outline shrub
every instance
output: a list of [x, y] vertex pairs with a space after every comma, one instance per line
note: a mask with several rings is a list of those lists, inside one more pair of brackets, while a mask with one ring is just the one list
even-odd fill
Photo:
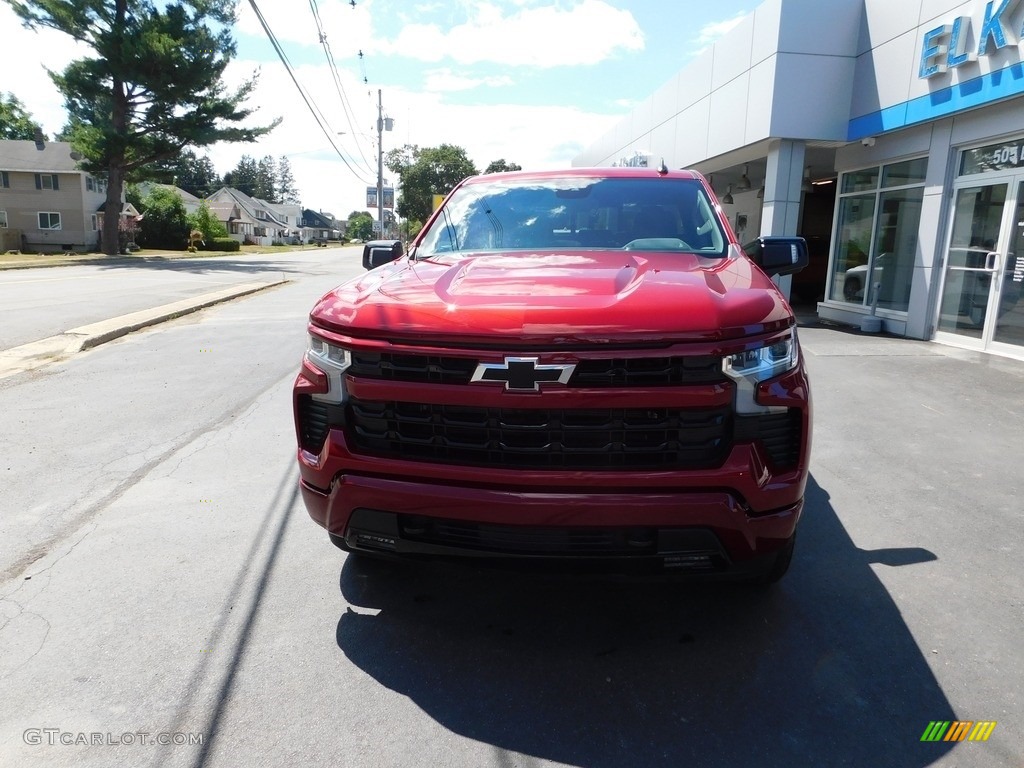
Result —
[[236, 252], [240, 250], [240, 242], [231, 238], [218, 238], [206, 241], [207, 245], [205, 249], [209, 250], [232, 252]]
[[198, 210], [194, 213], [188, 216], [191, 227], [200, 231], [203, 235], [203, 239], [208, 241], [220, 238], [226, 238], [228, 234], [227, 230], [223, 223], [213, 214], [205, 200], [202, 201]]
[[190, 229], [187, 215], [180, 195], [172, 190], [160, 187], [155, 187], [142, 201], [144, 217], [141, 223], [141, 229], [136, 239], [142, 247], [173, 250], [183, 250], [187, 247]]

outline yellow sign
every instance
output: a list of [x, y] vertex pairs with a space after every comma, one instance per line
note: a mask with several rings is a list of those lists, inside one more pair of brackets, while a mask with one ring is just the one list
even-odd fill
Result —
[[436, 211], [441, 205], [445, 198], [445, 195], [435, 194], [432, 197], [432, 205], [433, 203], [432, 211]]

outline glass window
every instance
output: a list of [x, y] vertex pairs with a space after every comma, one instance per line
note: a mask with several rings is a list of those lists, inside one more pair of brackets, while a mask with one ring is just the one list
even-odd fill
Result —
[[86, 187], [87, 191], [94, 191], [95, 186], [93, 177], [86, 176]]
[[0, 210], [0, 228], [8, 228], [7, 212], [3, 210]]
[[6, 188], [10, 188], [9, 175], [7, 171], [0, 171], [0, 187]]
[[[830, 277], [829, 300], [869, 306], [874, 298], [874, 285], [879, 284], [878, 307], [904, 312], [908, 310], [917, 249], [917, 241], [928, 158], [918, 158], [886, 165], [882, 168], [862, 169], [842, 176]], [[910, 187], [906, 189], [883, 191], [893, 187]], [[848, 194], [857, 189], [861, 194]]]
[[920, 158], [884, 166], [882, 177], [882, 187], [902, 186], [924, 182], [927, 168], [927, 158]]
[[882, 193], [880, 197], [878, 221], [868, 284], [867, 304], [872, 304], [874, 287], [878, 284], [878, 307], [907, 312], [914, 271], [921, 209], [924, 191], [922, 187]]
[[841, 193], [857, 192], [876, 189], [878, 185], [879, 168], [876, 167], [843, 174]]
[[61, 218], [60, 213], [54, 212], [39, 212], [38, 217], [39, 229], [57, 230], [61, 229]]
[[681, 251], [716, 257], [724, 256], [727, 241], [713, 205], [698, 181], [687, 179], [575, 177], [488, 179], [464, 185], [446, 204], [419, 246], [422, 256], [444, 251], [503, 250], [548, 250], [610, 248], [630, 250]]
[[874, 194], [841, 198], [835, 236], [835, 245], [832, 263], [831, 288], [830, 299], [839, 301], [862, 302], [864, 286], [868, 283], [867, 276], [876, 198]]

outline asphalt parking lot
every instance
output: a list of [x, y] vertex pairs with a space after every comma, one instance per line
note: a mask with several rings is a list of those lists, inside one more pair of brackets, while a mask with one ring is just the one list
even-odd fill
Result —
[[[794, 565], [773, 590], [520, 575], [439, 565], [422, 567], [347, 560], [308, 518], [297, 497], [290, 387], [304, 343], [304, 316], [337, 268], [331, 261], [295, 269], [291, 283], [124, 337], [53, 365], [0, 380], [0, 429], [4, 433], [3, 581], [0, 585], [0, 764], [23, 766], [445, 765], [450, 766], [1022, 766], [1021, 551], [1019, 446], [1024, 427], [1024, 363], [923, 343], [813, 325], [800, 329], [816, 402], [812, 473]], [[987, 742], [921, 742], [926, 727], [934, 720], [996, 721]], [[82, 733], [116, 739], [127, 733], [199, 735], [201, 744], [79, 743]], [[46, 743], [45, 728], [68, 734], [71, 744]]]

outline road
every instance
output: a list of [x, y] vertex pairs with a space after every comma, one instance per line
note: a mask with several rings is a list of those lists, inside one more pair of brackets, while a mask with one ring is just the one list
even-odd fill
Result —
[[[326, 261], [320, 248], [265, 255], [244, 255], [209, 258], [178, 259], [137, 257], [130, 263], [115, 258], [109, 265], [97, 264], [51, 268], [0, 270], [0, 351], [62, 333], [69, 329], [247, 282], [286, 278], [304, 265]], [[362, 255], [358, 247], [329, 250], [332, 260], [356, 261]]]
[[[808, 504], [792, 571], [775, 590], [577, 580], [347, 560], [308, 518], [297, 495], [289, 388], [305, 343], [305, 316], [318, 295], [359, 267], [324, 253], [294, 259], [283, 286], [119, 339], [60, 363], [0, 381], [0, 485], [0, 766], [550, 766], [1011, 766], [1024, 764], [1020, 635], [1022, 579], [1021, 482], [1014, 450], [1024, 427], [1024, 364], [916, 343], [807, 326], [801, 333], [815, 390], [816, 432]], [[929, 720], [998, 720], [986, 743], [920, 743]], [[160, 733], [200, 744], [150, 744]]]

